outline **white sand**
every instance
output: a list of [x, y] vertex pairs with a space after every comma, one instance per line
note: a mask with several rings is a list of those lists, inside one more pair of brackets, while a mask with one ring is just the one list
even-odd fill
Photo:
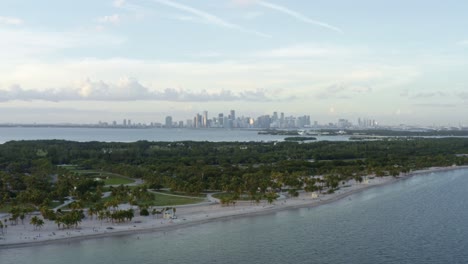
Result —
[[[312, 207], [332, 202], [372, 187], [385, 185], [417, 174], [421, 174], [439, 171], [468, 168], [468, 166], [459, 166], [461, 167], [433, 168], [414, 172], [410, 174], [398, 178], [390, 177], [378, 177], [369, 180], [367, 184], [361, 183], [357, 183], [352, 180], [346, 183], [344, 187], [332, 194], [322, 194], [317, 198], [312, 198], [310, 193], [300, 193], [299, 197], [275, 201], [272, 205], [262, 201], [260, 204], [253, 204], [250, 202], [239, 202], [234, 206], [223, 207], [219, 204], [214, 203], [209, 206], [205, 203], [201, 205], [177, 206], [177, 210], [176, 214], [178, 218], [173, 220], [168, 219], [156, 218], [152, 216], [143, 217], [138, 215], [130, 222], [122, 223], [114, 223], [104, 220], [91, 219], [87, 216], [77, 229], [58, 229], [57, 225], [51, 221], [45, 220], [45, 225], [39, 230], [34, 230], [33, 226], [29, 224], [31, 215], [24, 220], [24, 226], [20, 220], [18, 225], [14, 226], [8, 222], [8, 227], [2, 237], [0, 234], [0, 248], [39, 245], [67, 240], [72, 240], [106, 236], [118, 234], [130, 234], [154, 231], [165, 231], [171, 229], [235, 217], [250, 215], [263, 214], [274, 212], [281, 210], [304, 207]], [[113, 229], [106, 229], [111, 226]], [[136, 215], [140, 212], [136, 211]]]

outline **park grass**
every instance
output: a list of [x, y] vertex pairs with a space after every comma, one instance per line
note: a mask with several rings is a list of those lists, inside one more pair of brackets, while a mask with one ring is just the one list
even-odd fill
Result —
[[134, 180], [132, 180], [128, 178], [121, 177], [114, 175], [108, 175], [104, 181], [105, 185], [119, 185], [124, 184], [122, 185], [134, 183]]
[[[0, 213], [9, 213], [13, 206], [11, 203], [7, 203], [0, 207]], [[17, 206], [22, 208], [26, 208], [31, 210], [32, 211], [36, 211], [36, 207], [30, 204], [18, 204]], [[52, 201], [54, 202], [49, 203], [48, 208], [51, 209], [52, 209], [62, 204], [63, 203], [61, 203], [57, 201]]]
[[197, 198], [206, 198], [206, 194], [195, 194], [183, 192], [174, 191], [164, 190], [154, 190], [161, 193], [177, 195], [186, 196]]
[[[194, 204], [199, 203], [205, 201], [205, 199], [195, 197], [191, 198], [187, 197], [180, 197], [162, 194], [156, 193], [152, 193], [154, 199], [146, 200], [140, 200], [136, 203], [141, 206], [174, 206], [181, 205]], [[92, 207], [99, 203], [104, 203], [114, 198], [110, 196], [111, 197], [102, 198], [98, 203], [90, 202], [83, 203], [83, 207], [86, 208]], [[68, 210], [70, 209], [69, 205], [68, 205], [62, 209]], [[123, 204], [129, 201], [122, 201]]]
[[100, 178], [104, 180], [105, 185], [119, 185], [124, 184], [122, 185], [130, 184], [135, 182], [133, 179], [116, 174], [113, 173], [94, 170], [88, 170], [78, 169], [75, 167], [71, 167], [70, 170], [71, 171], [78, 174], [78, 175], [87, 177]]
[[185, 197], [181, 197], [157, 193], [153, 193], [155, 198], [149, 201], [144, 201], [138, 204], [140, 204], [150, 206], [170, 206], [192, 204], [199, 203], [204, 201], [206, 200], [202, 198], [192, 197], [194, 198]]
[[12, 205], [8, 203], [9, 204], [4, 204], [4, 205], [0, 207], [0, 213], [7, 213], [11, 210], [12, 206]]

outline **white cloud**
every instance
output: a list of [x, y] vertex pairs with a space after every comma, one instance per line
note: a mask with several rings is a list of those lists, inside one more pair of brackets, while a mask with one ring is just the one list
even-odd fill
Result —
[[103, 23], [118, 24], [120, 22], [121, 18], [122, 17], [118, 14], [112, 14], [114, 15], [110, 15], [101, 17], [98, 18], [98, 22]]
[[252, 11], [250, 12], [246, 12], [246, 13], [242, 15], [242, 18], [246, 20], [252, 20], [260, 17], [264, 15], [264, 13], [259, 11]]
[[196, 16], [202, 19], [207, 23], [226, 28], [233, 29], [246, 33], [253, 34], [262, 37], [271, 37], [270, 35], [266, 34], [253, 30], [247, 29], [241, 26], [227, 21], [217, 16], [196, 8], [190, 6], [167, 0], [152, 0], [154, 2], [174, 8], [178, 10], [186, 12]]
[[113, 5], [115, 7], [120, 8], [124, 6], [126, 1], [124, 0], [114, 0]]
[[457, 45], [464, 46], [468, 46], [468, 39], [464, 39], [466, 40], [462, 40], [458, 42], [457, 41]]
[[218, 58], [222, 56], [222, 53], [214, 51], [203, 51], [205, 52], [200, 52], [193, 55], [194, 57], [201, 58]]
[[321, 90], [316, 96], [319, 99], [350, 99], [357, 95], [361, 96], [364, 94], [369, 94], [373, 92], [373, 89], [369, 86], [362, 86], [353, 84], [335, 83]]
[[341, 33], [343, 33], [343, 32], [340, 28], [336, 27], [324, 22], [316, 20], [314, 20], [310, 18], [305, 15], [298, 12], [290, 9], [284, 6], [279, 5], [275, 4], [265, 1], [258, 1], [254, 3], [256, 3], [264, 7], [283, 13], [301, 21], [318, 26]]
[[[117, 83], [110, 83], [102, 81], [93, 81], [88, 79], [78, 84], [77, 87], [72, 87], [59, 89], [27, 90], [18, 85], [10, 86], [7, 90], [3, 90], [0, 94], [0, 101], [24, 100], [28, 101], [32, 100], [55, 101], [153, 101], [191, 102], [230, 101], [265, 101], [282, 100], [282, 99], [269, 97], [264, 90], [247, 90], [235, 93], [228, 90], [211, 91], [203, 90], [195, 92], [182, 89], [168, 88], [161, 90], [153, 90], [143, 85], [134, 78], [121, 78]], [[286, 99], [290, 101], [291, 97]]]
[[259, 1], [257, 0], [233, 0], [230, 2], [237, 6], [244, 7], [250, 6], [256, 3], [257, 2]]
[[287, 47], [269, 50], [261, 51], [254, 54], [255, 56], [267, 58], [283, 58], [300, 59], [318, 57], [330, 56], [334, 55], [338, 55], [338, 53], [343, 53], [342, 51], [336, 48], [317, 46], [319, 45], [295, 45]]
[[25, 22], [23, 20], [15, 17], [0, 16], [0, 25], [4, 24], [5, 25], [12, 25], [16, 26], [21, 25]]
[[56, 53], [64, 49], [73, 48], [77, 48], [107, 46], [112, 46], [119, 45], [125, 42], [123, 38], [96, 32], [79, 31], [59, 32], [44, 31], [16, 30], [0, 29], [0, 55], [3, 63], [7, 63], [8, 59], [17, 60], [29, 59], [35, 56], [53, 53]]

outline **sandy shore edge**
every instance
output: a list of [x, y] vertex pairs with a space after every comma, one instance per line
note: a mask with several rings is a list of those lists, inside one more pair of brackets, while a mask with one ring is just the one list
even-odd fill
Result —
[[[339, 201], [349, 196], [372, 188], [385, 186], [414, 176], [454, 170], [468, 169], [468, 166], [453, 166], [451, 167], [437, 167], [420, 170], [395, 178], [390, 176], [373, 178], [368, 184], [355, 183], [353, 179], [345, 184], [350, 187], [342, 188], [333, 194], [325, 194], [317, 198], [311, 198], [311, 193], [301, 193], [298, 198], [291, 198], [277, 201], [271, 205], [262, 202], [258, 205], [253, 205], [249, 202], [239, 202], [237, 206], [222, 207], [218, 204], [204, 205], [197, 205], [181, 207], [177, 210], [178, 219], [174, 220], [138, 216], [130, 223], [117, 224], [88, 219], [84, 219], [79, 229], [58, 230], [55, 224], [48, 221], [42, 230], [33, 230], [32, 226], [28, 224], [8, 227], [8, 231], [0, 242], [0, 249], [36, 246], [51, 244], [109, 237], [114, 236], [122, 236], [154, 232], [163, 232], [195, 226], [212, 222], [274, 213], [279, 211], [303, 208], [311, 208]], [[112, 230], [106, 229], [112, 226]], [[25, 223], [30, 221], [26, 218]]]

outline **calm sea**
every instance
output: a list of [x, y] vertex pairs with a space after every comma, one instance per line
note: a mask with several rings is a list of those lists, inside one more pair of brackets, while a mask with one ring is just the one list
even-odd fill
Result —
[[[258, 135], [258, 131], [250, 130], [206, 129], [164, 129], [160, 128], [148, 129], [117, 129], [95, 128], [68, 128], [46, 127], [0, 127], [0, 143], [4, 143], [12, 140], [60, 139], [83, 142], [90, 141], [117, 142], [133, 142], [141, 140], [154, 141], [183, 141], [187, 140], [196, 141], [209, 141], [213, 142], [234, 141], [242, 142], [257, 141], [282, 141], [287, 136], [262, 135]], [[319, 136], [317, 140], [341, 141], [348, 140], [349, 136]]]
[[5, 264], [33, 263], [37, 264], [88, 263], [116, 264], [123, 263], [151, 264], [156, 263], [237, 263], [356, 263], [410, 263], [414, 264], [441, 263], [468, 263], [468, 169], [413, 177], [388, 186], [379, 187], [356, 194], [337, 202], [315, 208], [283, 211], [268, 215], [250, 217], [214, 222], [172, 231], [87, 240], [83, 241], [23, 248], [0, 250], [0, 263]]

